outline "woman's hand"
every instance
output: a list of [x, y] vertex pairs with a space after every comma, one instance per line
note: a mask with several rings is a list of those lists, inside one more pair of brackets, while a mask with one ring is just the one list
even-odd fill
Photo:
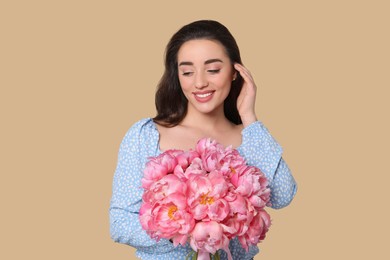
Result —
[[255, 111], [256, 89], [257, 88], [251, 75], [248, 69], [242, 65], [237, 63], [233, 66], [240, 74], [244, 81], [240, 94], [237, 100], [237, 108], [243, 124], [245, 127], [258, 120], [257, 119]]

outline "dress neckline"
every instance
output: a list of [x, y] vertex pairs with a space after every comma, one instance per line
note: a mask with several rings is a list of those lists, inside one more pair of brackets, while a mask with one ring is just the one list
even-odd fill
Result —
[[[154, 122], [152, 118], [149, 118], [150, 121], [153, 127], [153, 129], [157, 138], [156, 139], [157, 145], [157, 149], [159, 153], [160, 154], [166, 151], [167, 150], [161, 150], [160, 143], [160, 133], [155, 122]], [[240, 152], [242, 146], [244, 142], [244, 136], [245, 138], [244, 131], [245, 128], [244, 127], [241, 131], [241, 142], [239, 146], [235, 147], [232, 148]], [[172, 148], [170, 149], [174, 149], [176, 148]], [[180, 150], [182, 149], [177, 149]]]

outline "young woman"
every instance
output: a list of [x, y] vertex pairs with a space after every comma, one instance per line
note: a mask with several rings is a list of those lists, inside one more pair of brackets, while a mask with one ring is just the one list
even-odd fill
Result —
[[[191, 23], [181, 28], [171, 39], [166, 48], [165, 70], [156, 93], [157, 117], [142, 119], [131, 127], [121, 143], [113, 186], [113, 192], [110, 209], [111, 235], [116, 242], [127, 244], [136, 248], [136, 255], [142, 259], [184, 259], [191, 250], [190, 245], [174, 247], [170, 241], [163, 239], [157, 242], [149, 237], [141, 227], [138, 214], [141, 204], [142, 194], [141, 181], [147, 157], [156, 156], [167, 149], [176, 149], [187, 150], [195, 147], [198, 140], [204, 137], [209, 137], [226, 146], [232, 145], [246, 159], [247, 163], [259, 167], [269, 180], [271, 191], [271, 203], [273, 208], [282, 208], [290, 203], [296, 192], [296, 183], [282, 157], [282, 149], [257, 118], [255, 111], [256, 85], [250, 73], [242, 64], [238, 46], [235, 40], [226, 27], [215, 21], [204, 20]], [[241, 246], [237, 239], [233, 239], [229, 246], [233, 259], [252, 259], [259, 251], [258, 246], [252, 246], [247, 253]], [[226, 253], [221, 250], [221, 259], [227, 259]]]

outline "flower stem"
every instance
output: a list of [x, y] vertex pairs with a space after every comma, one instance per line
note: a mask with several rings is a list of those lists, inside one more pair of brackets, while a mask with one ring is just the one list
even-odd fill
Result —
[[[185, 259], [186, 260], [197, 260], [198, 258], [198, 252], [196, 251], [190, 251], [187, 255]], [[218, 251], [216, 251], [216, 253], [214, 255], [210, 253], [209, 256], [210, 254], [210, 260], [220, 260], [220, 256]]]
[[186, 260], [190, 260], [194, 259], [195, 252], [194, 251], [190, 251], [187, 255], [185, 259]]
[[220, 260], [220, 256], [218, 251], [216, 251], [216, 252], [213, 256], [210, 252], [210, 259], [216, 260]]

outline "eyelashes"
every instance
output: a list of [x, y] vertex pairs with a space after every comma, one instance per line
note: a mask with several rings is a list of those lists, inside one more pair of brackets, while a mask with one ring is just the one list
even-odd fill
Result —
[[216, 74], [220, 72], [220, 69], [215, 69], [217, 70], [208, 70], [206, 71], [212, 74]]
[[[220, 69], [216, 69], [214, 70], [207, 70], [208, 73], [213, 74], [218, 74], [220, 71]], [[194, 72], [182, 72], [182, 75], [185, 76], [189, 76], [193, 75]]]

